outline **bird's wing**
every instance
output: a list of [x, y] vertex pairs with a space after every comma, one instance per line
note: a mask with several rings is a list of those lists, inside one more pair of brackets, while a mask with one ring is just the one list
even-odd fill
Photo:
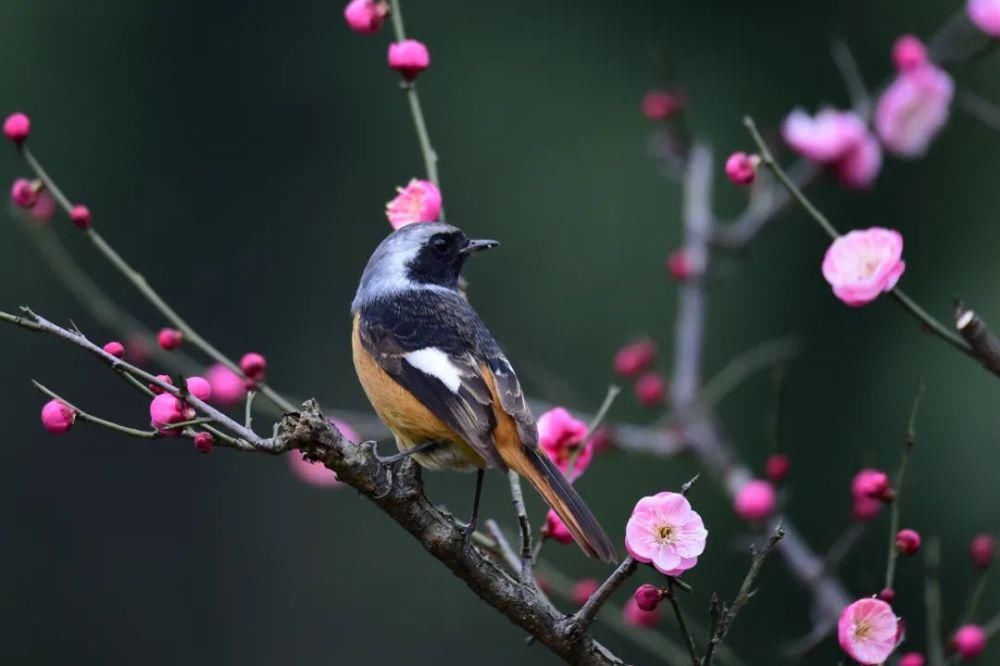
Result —
[[481, 323], [468, 305], [448, 301], [441, 303], [408, 302], [405, 308], [398, 304], [387, 303], [363, 311], [359, 323], [359, 334], [362, 345], [382, 369], [467, 442], [492, 466], [507, 468], [493, 444], [492, 434], [496, 424], [490, 390], [481, 373], [481, 355], [477, 352]]
[[515, 420], [522, 445], [531, 448], [537, 447], [537, 430], [534, 419], [514, 369], [497, 346], [494, 354], [486, 353], [488, 365], [492, 373], [501, 408]]

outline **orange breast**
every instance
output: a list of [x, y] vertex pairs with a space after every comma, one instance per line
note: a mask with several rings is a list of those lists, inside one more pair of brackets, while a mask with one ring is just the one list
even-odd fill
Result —
[[394, 434], [400, 450], [406, 450], [418, 444], [430, 441], [443, 443], [443, 450], [433, 450], [425, 454], [418, 454], [414, 457], [424, 466], [430, 468], [452, 468], [465, 469], [485, 466], [482, 457], [454, 431], [408, 391], [384, 371], [361, 344], [359, 332], [359, 316], [355, 314], [352, 336], [353, 361], [361, 384], [376, 413]]

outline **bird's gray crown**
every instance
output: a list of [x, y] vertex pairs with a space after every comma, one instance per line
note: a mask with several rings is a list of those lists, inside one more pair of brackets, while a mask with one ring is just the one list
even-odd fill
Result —
[[[374, 301], [410, 290], [418, 289], [456, 291], [456, 287], [449, 278], [453, 271], [456, 280], [464, 258], [460, 253], [439, 256], [429, 251], [432, 239], [443, 237], [453, 239], [456, 245], [465, 241], [466, 237], [458, 228], [448, 224], [436, 223], [415, 223], [404, 226], [387, 236], [377, 247], [368, 261], [352, 304], [352, 312]], [[414, 270], [419, 262], [433, 262], [433, 267], [442, 269], [447, 275], [442, 276]]]

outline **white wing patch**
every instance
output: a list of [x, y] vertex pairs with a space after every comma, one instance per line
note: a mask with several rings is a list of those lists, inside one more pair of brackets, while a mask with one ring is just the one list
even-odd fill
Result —
[[438, 379], [454, 393], [458, 392], [461, 385], [462, 375], [461, 371], [450, 359], [447, 354], [435, 347], [429, 347], [404, 354], [404, 359], [412, 366], [425, 373]]

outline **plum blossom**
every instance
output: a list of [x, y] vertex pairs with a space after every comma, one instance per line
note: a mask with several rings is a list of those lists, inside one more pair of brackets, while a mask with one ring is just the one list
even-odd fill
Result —
[[581, 475], [589, 465], [593, 456], [593, 445], [589, 441], [583, 445], [588, 429], [587, 423], [573, 417], [567, 410], [561, 407], [555, 407], [542, 414], [537, 422], [539, 445], [543, 451], [569, 480], [573, 481]]
[[875, 136], [870, 133], [866, 133], [853, 148], [846, 152], [835, 165], [835, 169], [838, 179], [844, 186], [854, 189], [868, 189], [873, 185], [883, 165], [883, 157], [881, 145]]
[[403, 188], [397, 188], [398, 195], [386, 204], [386, 214], [391, 226], [395, 229], [417, 222], [429, 222], [437, 220], [440, 214], [442, 205], [442, 197], [438, 188], [431, 181], [413, 179]]
[[625, 546], [630, 555], [639, 562], [650, 563], [662, 574], [676, 576], [694, 567], [705, 548], [708, 533], [699, 514], [693, 510], [687, 499], [679, 493], [662, 492], [652, 496], [643, 497], [636, 505], [626, 525]]
[[566, 545], [573, 543], [574, 540], [571, 532], [559, 516], [554, 510], [549, 509], [546, 515], [545, 523], [541, 530], [543, 535], [547, 538], [551, 538], [559, 543]]
[[831, 286], [835, 295], [846, 304], [853, 307], [864, 305], [876, 299], [881, 293], [892, 291], [905, 269], [905, 263], [902, 259], [903, 238], [896, 230], [874, 227], [866, 230], [855, 230], [836, 239], [827, 250], [822, 265], [823, 276]]
[[773, 513], [777, 503], [777, 494], [772, 484], [766, 481], [754, 479], [744, 484], [736, 494], [733, 503], [734, 509], [738, 516], [744, 520], [752, 521], [764, 519]]
[[824, 108], [818, 111], [815, 116], [811, 116], [801, 108], [796, 108], [791, 112], [782, 125], [782, 134], [784, 139], [796, 152], [813, 161], [825, 164], [835, 163], [857, 146], [868, 133], [866, 126], [862, 118], [855, 113], [828, 108]]
[[898, 644], [900, 623], [889, 604], [879, 599], [867, 598], [856, 601], [845, 608], [840, 616], [838, 624], [838, 638], [841, 647], [851, 658], [865, 666], [874, 666], [884, 663]]
[[966, 8], [968, 17], [975, 26], [988, 35], [995, 38], [1000, 36], [1000, 0], [968, 0]]
[[924, 156], [930, 143], [947, 121], [949, 110], [954, 94], [954, 82], [944, 70], [929, 63], [900, 73], [880, 97], [876, 107], [874, 121], [876, 131], [887, 151], [901, 157], [914, 158]]

